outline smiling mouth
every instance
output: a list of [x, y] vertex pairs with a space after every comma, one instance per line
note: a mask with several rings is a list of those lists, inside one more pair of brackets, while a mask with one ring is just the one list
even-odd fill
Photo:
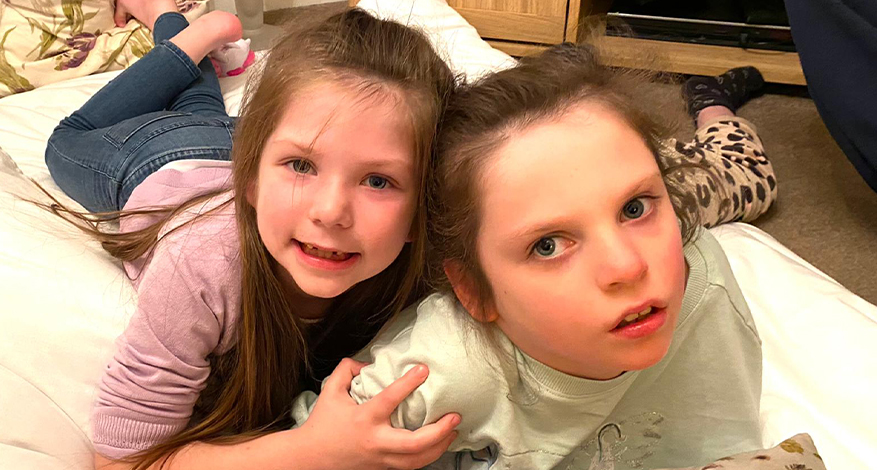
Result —
[[615, 328], [617, 330], [638, 322], [642, 321], [650, 316], [654, 311], [659, 310], [649, 306], [642, 311], [637, 313], [633, 313], [626, 316]]
[[326, 250], [323, 249], [314, 245], [302, 242], [298, 242], [303, 252], [308, 255], [319, 258], [334, 261], [345, 261], [353, 257], [355, 253], [350, 253], [338, 251]]

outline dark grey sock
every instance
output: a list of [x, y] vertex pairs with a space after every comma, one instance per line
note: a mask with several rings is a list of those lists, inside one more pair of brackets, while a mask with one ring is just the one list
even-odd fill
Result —
[[757, 68], [748, 66], [732, 69], [719, 76], [711, 77], [694, 76], [688, 79], [683, 85], [682, 92], [690, 115], [695, 118], [700, 111], [706, 107], [719, 105], [727, 107], [734, 112], [747, 101], [753, 97], [764, 85], [763, 77]]

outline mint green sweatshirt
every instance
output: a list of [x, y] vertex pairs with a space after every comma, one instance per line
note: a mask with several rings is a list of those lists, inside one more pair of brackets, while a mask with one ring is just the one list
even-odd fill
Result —
[[[459, 434], [448, 453], [429, 468], [458, 469], [555, 469], [616, 470], [701, 465], [734, 453], [760, 448], [759, 402], [761, 387], [761, 345], [751, 315], [718, 242], [703, 230], [697, 240], [686, 247], [684, 255], [690, 268], [686, 292], [669, 352], [658, 364], [641, 371], [627, 372], [612, 380], [598, 381], [569, 376], [538, 362], [519, 351], [504, 335], [498, 335], [502, 353], [490, 346], [454, 297], [435, 293], [391, 322], [356, 359], [372, 363], [353, 380], [351, 395], [359, 403], [367, 401], [416, 364], [425, 363], [430, 369], [428, 380], [397, 408], [391, 419], [394, 426], [415, 429], [452, 411], [462, 415]], [[298, 424], [306, 420], [317, 396], [307, 392], [296, 399], [292, 414]]]

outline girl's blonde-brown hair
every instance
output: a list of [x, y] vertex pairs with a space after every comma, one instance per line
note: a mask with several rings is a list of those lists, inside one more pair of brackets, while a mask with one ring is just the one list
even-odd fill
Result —
[[430, 241], [433, 248], [430, 264], [430, 279], [433, 287], [448, 292], [453, 289], [443, 269], [447, 262], [452, 262], [468, 280], [474, 299], [483, 307], [493, 300], [493, 293], [481, 267], [476, 248], [481, 216], [479, 189], [483, 168], [494, 158], [500, 146], [534, 124], [558, 118], [581, 103], [599, 104], [616, 113], [640, 135], [658, 163], [673, 204], [685, 242], [690, 240], [699, 224], [699, 214], [696, 203], [674, 176], [683, 166], [672, 165], [663, 156], [670, 129], [662, 127], [643, 107], [638, 94], [646, 78], [646, 74], [609, 68], [600, 63], [596, 50], [591, 46], [567, 43], [551, 47], [540, 55], [522, 58], [518, 65], [459, 88], [449, 103], [438, 137], [438, 164], [431, 190]]
[[[259, 81], [250, 84], [236, 128], [232, 154], [233, 192], [225, 197], [220, 190], [194, 199], [180, 206], [99, 214], [81, 214], [57, 204], [43, 205], [98, 239], [109, 253], [126, 262], [148, 255], [160, 241], [164, 226], [187, 209], [216, 196], [228, 199], [210, 212], [234, 204], [240, 242], [242, 297], [241, 313], [235, 328], [237, 344], [230, 352], [211, 359], [212, 371], [187, 429], [164, 442], [124, 460], [141, 470], [159, 462], [162, 467], [174, 452], [195, 441], [231, 442], [291, 424], [282, 419], [296, 394], [329, 373], [338, 361], [364, 346], [388, 318], [425, 292], [422, 280], [426, 248], [426, 178], [434, 166], [434, 136], [448, 97], [455, 87], [455, 77], [422, 33], [395, 22], [377, 19], [359, 9], [350, 9], [314, 23], [298, 26], [279, 39], [263, 61]], [[337, 297], [322, 322], [305, 328], [285, 294], [273, 260], [263, 244], [257, 230], [255, 209], [246, 200], [247, 189], [255, 181], [264, 147], [295, 92], [320, 81], [334, 81], [366, 96], [386, 94], [399, 101], [397, 108], [409, 118], [414, 138], [412, 150], [420, 189], [411, 230], [411, 240], [388, 268]], [[104, 223], [141, 215], [156, 217], [157, 223], [136, 232], [118, 233], [103, 230]]]

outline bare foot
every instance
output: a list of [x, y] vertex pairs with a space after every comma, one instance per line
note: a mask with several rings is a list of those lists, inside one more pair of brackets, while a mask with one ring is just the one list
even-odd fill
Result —
[[169, 40], [189, 56], [195, 63], [199, 63], [208, 53], [227, 43], [239, 40], [242, 36], [242, 27], [239, 19], [233, 14], [218, 10], [207, 13], [193, 21], [188, 27]]
[[168, 12], [174, 12], [178, 10], [175, 0], [116, 0], [114, 16], [115, 26], [124, 27], [130, 16], [144, 23], [151, 32], [154, 26], [155, 20], [162, 14]]

